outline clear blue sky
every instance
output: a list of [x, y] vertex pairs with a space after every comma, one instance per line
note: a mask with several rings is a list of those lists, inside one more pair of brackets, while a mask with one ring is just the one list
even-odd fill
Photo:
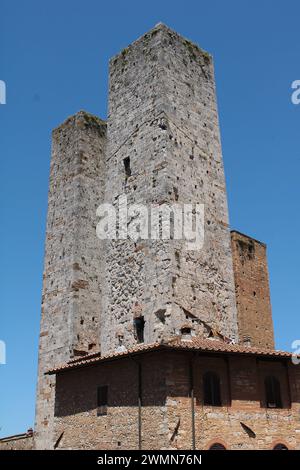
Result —
[[290, 350], [292, 340], [300, 338], [299, 317], [299, 269], [300, 263], [299, 240], [300, 106], [291, 105], [291, 81], [300, 79], [299, 1], [251, 0], [190, 0], [112, 1], [79, 0], [24, 1], [0, 0], [0, 79], [7, 83], [7, 105], [0, 105], [0, 185], [1, 255], [0, 338], [7, 343], [7, 365], [0, 365], [1, 396], [0, 409], [0, 436], [21, 432], [33, 425], [45, 226], [46, 214], [51, 129], [81, 108], [106, 118], [108, 59], [161, 20], [214, 55], [218, 98], [231, 223], [232, 227], [267, 242], [268, 249], [271, 289], [277, 347]]

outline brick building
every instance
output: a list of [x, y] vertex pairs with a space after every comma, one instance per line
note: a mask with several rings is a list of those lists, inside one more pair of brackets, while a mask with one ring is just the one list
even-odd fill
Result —
[[[212, 56], [161, 23], [110, 60], [109, 112], [107, 122], [82, 111], [71, 117], [53, 132], [42, 305], [36, 416], [34, 447], [40, 449], [300, 449], [300, 367], [293, 364], [290, 352], [275, 351], [265, 244], [229, 228], [226, 191], [220, 140]], [[102, 240], [96, 237], [97, 208], [102, 202], [118, 209], [125, 195], [129, 204], [157, 207], [194, 204], [204, 204], [204, 241], [200, 249], [188, 249], [183, 238], [124, 237]], [[136, 215], [132, 212], [124, 224], [129, 229], [136, 228]], [[124, 222], [118, 221], [118, 235]]]
[[227, 449], [271, 449], [280, 444], [289, 449], [299, 449], [300, 383], [300, 368], [292, 365], [289, 353], [224, 343], [216, 339], [202, 340], [186, 332], [180, 337], [168, 342], [137, 346], [129, 350], [104, 356], [94, 356], [70, 363], [50, 372], [56, 376], [55, 438], [57, 448], [73, 449], [209, 449], [215, 445], [223, 446]]

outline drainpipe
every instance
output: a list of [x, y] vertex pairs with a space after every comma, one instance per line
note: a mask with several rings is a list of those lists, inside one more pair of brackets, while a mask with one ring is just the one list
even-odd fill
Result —
[[137, 365], [138, 369], [138, 450], [142, 450], [142, 366], [140, 361], [139, 360], [137, 361], [129, 354], [130, 359]]
[[138, 364], [138, 434], [139, 450], [143, 449], [142, 448], [142, 367], [140, 361]]
[[190, 361], [189, 368], [190, 388], [191, 408], [191, 415], [192, 435], [192, 450], [195, 450], [195, 415], [194, 394], [194, 375], [193, 371], [194, 359], [194, 353]]
[[290, 381], [289, 366], [288, 361], [284, 361], [285, 370], [286, 372], [287, 384], [288, 400], [289, 402], [288, 405], [290, 409], [292, 407], [292, 403], [291, 386]]

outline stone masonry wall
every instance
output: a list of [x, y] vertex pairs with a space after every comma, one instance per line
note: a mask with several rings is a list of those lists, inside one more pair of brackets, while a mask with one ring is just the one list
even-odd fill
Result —
[[[76, 370], [58, 375], [56, 391], [55, 425], [55, 440], [61, 438], [58, 449], [116, 449], [125, 450], [138, 449], [138, 363], [133, 357], [121, 362], [113, 363], [82, 370]], [[144, 439], [156, 448], [167, 445], [167, 432], [166, 411], [164, 406], [166, 390], [164, 369], [157, 367], [156, 356], [149, 356], [143, 366], [142, 380], [143, 384], [143, 418], [148, 424], [143, 433]], [[108, 414], [104, 416], [97, 416], [97, 387], [108, 384]]]
[[[197, 334], [207, 335], [211, 328], [233, 339], [238, 339], [230, 238], [228, 227], [227, 202], [221, 151], [212, 59], [208, 54], [163, 25], [159, 25], [110, 60], [109, 118], [108, 123], [108, 145], [106, 158], [107, 178], [104, 200], [118, 206], [121, 195], [127, 195], [128, 205], [139, 204], [161, 208], [166, 204], [204, 204], [205, 232], [204, 246], [200, 249], [188, 250], [186, 240], [146, 240], [142, 233], [134, 240], [108, 241], [106, 245], [106, 284], [103, 299], [103, 309], [107, 312], [101, 330], [101, 343], [103, 352], [114, 350], [120, 345], [130, 346], [137, 342], [133, 321], [135, 317], [143, 316], [145, 321], [145, 342], [151, 342], [178, 333], [183, 324], [189, 323]], [[127, 222], [128, 229], [138, 230], [137, 213], [130, 213]]]
[[266, 250], [266, 245], [252, 238], [235, 231], [231, 232], [232, 250], [236, 295], [239, 337], [241, 343], [274, 349], [274, 337], [269, 285], [269, 281]]
[[7, 450], [34, 450], [35, 448], [34, 438], [32, 435], [24, 434], [23, 435], [13, 436], [7, 438], [1, 439], [0, 440], [0, 451]]
[[106, 140], [106, 124], [99, 119], [84, 112], [80, 112], [70, 118], [53, 132], [52, 155], [50, 173], [50, 179], [43, 284], [42, 311], [40, 336], [39, 367], [36, 413], [36, 440], [37, 448], [53, 448], [52, 433], [54, 406], [55, 381], [53, 377], [45, 376], [44, 373], [53, 366], [63, 363], [75, 356], [99, 350], [99, 333], [101, 310], [101, 294], [102, 254], [101, 245], [95, 234], [96, 222], [96, 208], [102, 201], [105, 175], [104, 166], [104, 155]]
[[[220, 442], [228, 449], [272, 449], [276, 443], [283, 443], [291, 449], [300, 449], [300, 366], [295, 366], [290, 363], [286, 365], [279, 360], [265, 360], [235, 355], [231, 356], [201, 355], [178, 352], [156, 352], [139, 357], [124, 359], [83, 369], [65, 372], [58, 375], [56, 397], [55, 438], [60, 439], [58, 449], [138, 449], [138, 386], [137, 363], [140, 359], [142, 366], [142, 449], [192, 449], [192, 425], [190, 379], [190, 364], [192, 363], [194, 382], [195, 427], [195, 449], [208, 449], [212, 443]], [[219, 374], [221, 382], [222, 406], [203, 406], [202, 378], [205, 371], [213, 371]], [[275, 375], [280, 381], [283, 404], [283, 409], [265, 409], [264, 396], [264, 377], [269, 374]], [[96, 403], [97, 386], [108, 385], [108, 408], [106, 416], [97, 416]]]

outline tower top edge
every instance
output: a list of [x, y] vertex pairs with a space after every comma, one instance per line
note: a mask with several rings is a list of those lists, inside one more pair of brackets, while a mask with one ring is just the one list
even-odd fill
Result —
[[206, 57], [212, 59], [212, 54], [211, 54], [202, 48], [196, 43], [185, 37], [165, 24], [159, 21], [155, 26], [145, 33], [132, 42], [126, 47], [120, 50], [120, 51], [110, 58], [110, 62], [111, 62], [122, 56], [132, 48], [136, 45], [142, 41], [144, 41], [153, 37], [159, 32], [161, 31], [180, 40], [188, 46], [188, 47], [193, 48]]
[[65, 128], [73, 126], [79, 126], [83, 124], [83, 123], [88, 126], [101, 128], [102, 130], [106, 129], [107, 122], [99, 117], [88, 112], [84, 110], [81, 110], [76, 113], [68, 117], [68, 118], [55, 128], [53, 129], [52, 134], [58, 132]]
[[267, 244], [266, 243], [255, 238], [251, 236], [234, 229], [232, 229], [231, 232], [232, 236], [238, 236], [244, 238], [248, 240], [250, 240], [261, 245], [266, 248], [267, 246]]

